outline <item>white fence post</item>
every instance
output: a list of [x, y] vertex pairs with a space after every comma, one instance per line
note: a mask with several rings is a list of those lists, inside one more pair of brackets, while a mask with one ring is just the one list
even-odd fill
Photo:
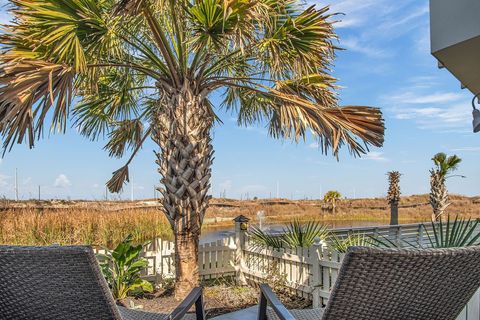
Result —
[[236, 279], [239, 284], [243, 285], [247, 284], [246, 278], [244, 272], [245, 268], [245, 253], [244, 253], [246, 242], [246, 233], [248, 229], [248, 225], [249, 219], [241, 214], [234, 219], [235, 225], [235, 240], [236, 248], [235, 261]]
[[321, 256], [322, 244], [320, 238], [315, 238], [315, 244], [309, 248], [309, 255], [311, 259], [312, 267], [311, 271], [312, 277], [311, 288], [312, 286], [312, 304], [313, 308], [318, 308], [322, 307], [321, 304], [320, 290], [321, 282], [321, 268], [320, 264]]

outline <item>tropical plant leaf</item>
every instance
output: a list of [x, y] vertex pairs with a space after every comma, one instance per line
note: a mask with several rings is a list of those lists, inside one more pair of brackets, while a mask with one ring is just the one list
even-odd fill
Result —
[[15, 143], [21, 143], [26, 139], [30, 147], [34, 146], [35, 139], [40, 138], [47, 118], [52, 118], [52, 130], [65, 131], [69, 105], [73, 96], [73, 83], [74, 73], [70, 67], [38, 60], [14, 59], [8, 59], [4, 57], [0, 67], [0, 129], [4, 139], [4, 148], [11, 147]]
[[143, 280], [140, 276], [141, 271], [148, 267], [148, 262], [145, 258], [139, 257], [145, 244], [133, 245], [133, 235], [129, 235], [112, 250], [106, 249], [106, 254], [98, 255], [98, 257], [101, 262], [101, 269], [112, 291], [114, 298], [119, 300], [123, 299], [132, 294], [140, 294], [144, 292], [153, 292], [153, 286], [150, 282]]
[[259, 228], [252, 226], [249, 231], [249, 235], [251, 240], [254, 247], [258, 248], [267, 247], [274, 248], [278, 249], [283, 247], [284, 243], [282, 238], [276, 235], [273, 235], [264, 231]]
[[375, 246], [376, 242], [369, 237], [362, 233], [353, 233], [344, 238], [340, 238], [339, 236], [333, 233], [328, 237], [327, 241], [330, 247], [331, 247], [337, 252], [342, 253], [346, 253], [349, 247], [356, 246], [361, 246], [365, 247], [370, 246]]

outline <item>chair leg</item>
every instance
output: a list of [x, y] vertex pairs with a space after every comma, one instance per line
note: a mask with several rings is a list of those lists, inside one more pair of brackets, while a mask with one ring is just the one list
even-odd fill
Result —
[[199, 320], [206, 320], [205, 309], [204, 311], [203, 295], [200, 295], [196, 301], [195, 304], [196, 319]]
[[262, 291], [260, 294], [260, 300], [258, 314], [258, 320], [267, 320], [267, 300]]

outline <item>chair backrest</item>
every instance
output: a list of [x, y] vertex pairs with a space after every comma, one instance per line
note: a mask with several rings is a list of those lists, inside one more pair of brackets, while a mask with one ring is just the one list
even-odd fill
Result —
[[345, 257], [337, 280], [329, 300], [322, 319], [327, 320], [349, 319], [364, 320], [386, 320], [415, 319], [419, 320], [446, 319], [452, 320], [456, 318], [480, 285], [480, 246], [462, 248], [434, 249], [415, 250], [411, 249], [387, 249], [356, 247], [350, 248]]
[[93, 251], [90, 247], [82, 246], [21, 247], [11, 246], [0, 246], [0, 319], [60, 319], [111, 320], [122, 319], [105, 280], [101, 273]]

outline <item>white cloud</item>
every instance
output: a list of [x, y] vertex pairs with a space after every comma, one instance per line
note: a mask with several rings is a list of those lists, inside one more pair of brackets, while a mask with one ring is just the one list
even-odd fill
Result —
[[[388, 8], [384, 5], [387, 1], [383, 0], [365, 0], [361, 1], [355, 0], [341, 0], [334, 2], [331, 6], [331, 12], [345, 14], [340, 16], [336, 16], [335, 19], [340, 21], [334, 25], [338, 28], [357, 27], [361, 26], [367, 23], [375, 14], [379, 10], [385, 13]], [[325, 3], [320, 1], [310, 1], [311, 4], [315, 4], [319, 7], [325, 6]], [[372, 10], [375, 5], [378, 10]]]
[[439, 92], [431, 94], [420, 94], [413, 92], [406, 92], [401, 94], [388, 97], [385, 97], [384, 100], [389, 100], [399, 104], [442, 104], [455, 101], [462, 99], [464, 95], [460, 93], [439, 93]]
[[61, 174], [55, 179], [54, 183], [54, 187], [61, 188], [67, 188], [71, 186], [72, 185], [70, 181], [66, 175], [65, 174]]
[[385, 58], [391, 56], [391, 54], [383, 49], [378, 48], [371, 45], [371, 42], [369, 43], [358, 38], [354, 37], [345, 38], [340, 40], [340, 46], [345, 49], [360, 53], [372, 58]]
[[429, 130], [462, 129], [469, 128], [471, 124], [471, 114], [468, 108], [468, 103], [460, 103], [462, 104], [449, 105], [442, 107], [409, 108], [393, 108], [394, 118], [401, 120], [412, 120], [416, 122], [419, 128]]
[[401, 31], [405, 32], [405, 26], [410, 29], [416, 25], [411, 22], [429, 13], [429, 7], [428, 2], [420, 7], [416, 7], [411, 11], [406, 14], [407, 15], [397, 17], [397, 19], [391, 19], [385, 20], [385, 22], [379, 25], [378, 28], [379, 30], [388, 31], [392, 29], [403, 30]]
[[463, 147], [459, 148], [451, 149], [452, 152], [480, 152], [480, 147]]
[[370, 151], [372, 152], [369, 152], [360, 159], [369, 160], [383, 162], [385, 162], [389, 160], [385, 157], [383, 152], [374, 151]]

